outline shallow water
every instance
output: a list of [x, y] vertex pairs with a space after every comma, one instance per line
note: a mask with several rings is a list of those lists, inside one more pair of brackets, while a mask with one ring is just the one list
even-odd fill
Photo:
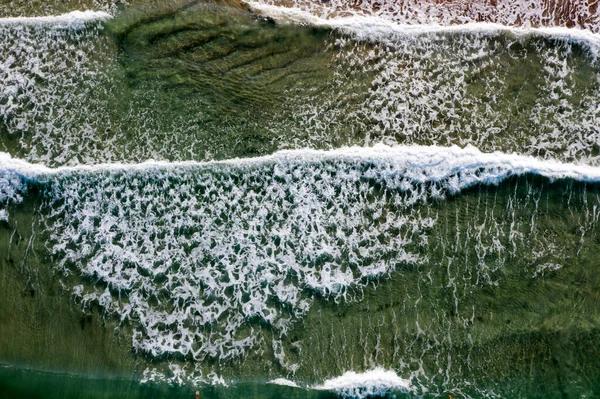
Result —
[[100, 2], [27, 4], [15, 10], [0, 3], [0, 8], [0, 118], [0, 384], [0, 395], [8, 397], [192, 397], [197, 388], [205, 397], [427, 397], [593, 397], [599, 393], [600, 280], [598, 276], [600, 197], [600, 83], [597, 9], [585, 2], [567, 22], [567, 9], [527, 9], [482, 3], [477, 19], [453, 3], [418, 7], [400, 2], [388, 8], [333, 2], [177, 2]]

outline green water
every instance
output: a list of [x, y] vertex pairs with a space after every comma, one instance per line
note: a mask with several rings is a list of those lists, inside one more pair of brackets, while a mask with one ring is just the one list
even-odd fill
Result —
[[463, 33], [401, 36], [385, 43], [353, 40], [351, 35], [321, 27], [276, 22], [249, 12], [242, 6], [228, 7], [197, 1], [175, 1], [120, 9], [107, 23], [90, 22], [76, 29], [55, 29], [50, 25], [7, 25], [0, 33], [7, 44], [0, 55], [9, 62], [2, 75], [5, 90], [0, 102], [2, 107], [1, 148], [17, 157], [52, 166], [83, 163], [124, 162], [226, 159], [269, 154], [277, 150], [304, 147], [328, 149], [346, 145], [403, 144], [478, 146], [482, 151], [514, 152], [574, 162], [597, 163], [600, 114], [596, 106], [600, 83], [594, 52], [586, 44], [511, 34]]
[[[598, 373], [599, 280], [595, 271], [598, 240], [596, 210], [600, 202], [597, 187], [568, 181], [551, 183], [544, 179], [529, 177], [508, 180], [497, 188], [478, 187], [417, 211], [435, 217], [438, 223], [427, 232], [428, 245], [414, 248], [427, 257], [423, 264], [399, 263], [390, 275], [374, 281], [361, 290], [349, 290], [349, 301], [337, 304], [318, 295], [309, 312], [280, 340], [288, 364], [301, 364], [293, 377], [307, 383], [352, 370], [367, 370], [374, 366], [398, 368], [401, 376], [422, 368], [422, 383], [434, 397], [448, 391], [475, 397], [486, 389], [502, 396], [551, 397], [560, 391], [569, 397], [594, 396], [600, 387], [592, 376]], [[59, 287], [57, 274], [51, 272], [54, 259], [44, 254], [43, 239], [32, 237], [30, 227], [37, 224], [25, 215], [33, 203], [24, 202], [13, 223], [29, 227], [23, 230], [7, 226], [2, 229], [6, 237], [16, 232], [3, 260], [2, 345], [5, 361], [23, 366], [105, 377], [109, 379], [96, 381], [97, 389], [107, 395], [119, 392], [134, 397], [148, 389], [151, 395], [162, 395], [149, 388], [137, 387], [113, 378], [140, 378], [144, 367], [164, 367], [164, 361], [131, 352], [128, 323], [118, 325], [117, 320], [99, 317], [98, 309], [90, 308], [84, 313]], [[216, 363], [206, 358], [204, 368], [216, 370], [235, 386], [220, 393], [207, 391], [209, 395], [259, 395], [253, 388], [277, 396], [278, 388], [237, 386], [235, 382], [288, 374], [285, 364], [264, 360], [274, 356], [269, 325], [261, 326], [266, 339], [256, 352], [249, 352], [242, 362], [236, 359]], [[35, 379], [58, 378], [59, 396], [77, 392], [80, 381], [34, 373]], [[539, 267], [554, 262], [560, 263], [558, 270]], [[61, 281], [90, 281], [74, 275]], [[2, 373], [30, 373], [20, 369], [6, 369]], [[523, 235], [515, 240], [510, 231], [524, 225], [515, 232]], [[503, 248], [491, 250], [494, 240]], [[478, 232], [478, 225], [490, 230]], [[173, 388], [176, 393], [189, 388]]]
[[[57, 170], [29, 174], [4, 162], [0, 174], [0, 223], [0, 397], [89, 398], [191, 397], [200, 388], [203, 398], [333, 398], [344, 394], [312, 388], [349, 371], [390, 370], [412, 383], [412, 392], [390, 391], [397, 398], [600, 397], [600, 273], [600, 184], [571, 178], [547, 178], [535, 173], [510, 172], [497, 186], [484, 181], [452, 192], [453, 178], [494, 174], [494, 167], [461, 165], [469, 171], [452, 171], [439, 182], [406, 180], [407, 188], [392, 179], [410, 170], [392, 171], [404, 155], [367, 159], [298, 157], [238, 163]], [[53, 167], [141, 161], [203, 161], [258, 157], [289, 149], [385, 145], [476, 146], [484, 152], [516, 153], [580, 164], [598, 165], [600, 76], [592, 45], [535, 35], [465, 32], [420, 34], [365, 39], [342, 30], [276, 20], [254, 13], [245, 4], [195, 1], [75, 2], [13, 4], [0, 1], [0, 17], [58, 14], [76, 9], [109, 10], [115, 18], [72, 26], [21, 23], [0, 25], [0, 89], [0, 148], [14, 158]], [[267, 384], [278, 377], [295, 381], [298, 388]], [[14, 187], [20, 199], [3, 199]]]
[[[189, 387], [140, 385], [138, 381], [117, 379], [84, 378], [62, 374], [49, 373], [24, 370], [18, 370], [2, 367], [1, 371], [0, 394], [5, 398], [95, 398], [195, 398], [196, 389]], [[230, 388], [208, 387], [200, 390], [202, 398], [307, 398], [324, 399], [335, 398], [333, 394], [313, 392], [298, 388], [282, 387], [272, 385], [267, 387], [262, 383], [246, 383]]]

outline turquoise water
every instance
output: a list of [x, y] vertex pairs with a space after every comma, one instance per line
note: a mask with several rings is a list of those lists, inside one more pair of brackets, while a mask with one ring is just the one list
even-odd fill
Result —
[[572, 21], [551, 6], [524, 8], [518, 4], [465, 10], [454, 4], [431, 6], [395, 3], [387, 8], [334, 2], [258, 2], [153, 1], [26, 4], [12, 12], [0, 3], [0, 107], [0, 397], [89, 398], [193, 397], [198, 389], [204, 398], [363, 398], [367, 397], [482, 398], [596, 397], [600, 394], [599, 371], [600, 281], [598, 272], [600, 200], [600, 124], [597, 9], [582, 6]]
[[[50, 397], [73, 398], [163, 398], [167, 397], [188, 398], [195, 398], [195, 390], [189, 387], [140, 385], [138, 381], [132, 380], [97, 378], [86, 378], [69, 375], [8, 368], [3, 367], [1, 373], [0, 394], [5, 398], [46, 398]], [[202, 398], [316, 398], [323, 399], [336, 397], [329, 393], [307, 391], [306, 389], [266, 385], [262, 383], [245, 383], [232, 388], [207, 387], [200, 390]]]

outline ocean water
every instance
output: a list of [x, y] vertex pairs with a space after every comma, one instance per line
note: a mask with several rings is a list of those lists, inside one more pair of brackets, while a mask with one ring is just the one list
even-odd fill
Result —
[[197, 389], [204, 398], [583, 398], [600, 396], [600, 122], [600, 11], [593, 1], [525, 2], [353, 1], [116, 1], [84, 0], [61, 2], [0, 2], [0, 397], [139, 398], [193, 397]]

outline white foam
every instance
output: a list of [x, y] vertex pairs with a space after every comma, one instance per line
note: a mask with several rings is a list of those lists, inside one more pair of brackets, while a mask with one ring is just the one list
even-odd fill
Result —
[[[380, 145], [368, 148], [352, 147], [328, 151], [306, 150], [281, 151], [266, 157], [209, 162], [168, 162], [150, 161], [139, 164], [110, 164], [51, 168], [0, 155], [0, 172], [7, 188], [3, 205], [17, 202], [26, 195], [29, 184], [41, 185], [42, 225], [48, 227], [48, 247], [57, 270], [70, 279], [66, 284], [84, 307], [93, 304], [133, 326], [132, 347], [154, 357], [174, 355], [196, 360], [198, 366], [208, 357], [225, 360], [243, 357], [272, 340], [274, 361], [293, 374], [300, 368], [301, 360], [287, 348], [285, 338], [295, 323], [309, 312], [317, 296], [336, 301], [354, 301], [366, 285], [393, 272], [400, 265], [421, 265], [427, 258], [427, 236], [438, 220], [423, 205], [477, 184], [498, 184], [511, 175], [533, 173], [553, 179], [567, 178], [600, 183], [600, 168], [541, 160], [521, 155], [481, 152], [475, 148], [402, 146], [394, 147]], [[368, 373], [365, 385], [347, 386], [346, 392], [379, 392], [377, 382], [394, 381], [389, 372]], [[169, 372], [177, 381], [190, 370], [175, 368]], [[343, 378], [323, 385], [344, 391]], [[256, 319], [270, 326], [267, 334], [254, 328]], [[479, 252], [502, 251], [503, 244]]]
[[401, 172], [404, 176], [421, 183], [442, 181], [454, 175], [481, 170], [477, 175], [450, 184], [449, 188], [453, 193], [476, 184], [497, 184], [510, 175], [536, 174], [552, 179], [560, 179], [564, 178], [593, 183], [600, 182], [600, 167], [541, 159], [531, 156], [515, 154], [506, 154], [501, 152], [485, 153], [472, 146], [461, 148], [457, 146], [448, 147], [428, 146], [390, 146], [378, 144], [371, 147], [347, 147], [331, 150], [315, 150], [311, 149], [285, 150], [261, 157], [202, 162], [192, 161], [172, 162], [151, 160], [133, 164], [120, 163], [68, 166], [53, 168], [13, 158], [7, 153], [0, 152], [0, 170], [16, 172], [30, 177], [78, 172], [131, 171], [140, 171], [154, 169], [170, 169], [221, 166], [247, 167], [270, 163], [287, 162], [295, 162], [308, 163], [316, 161], [339, 160], [384, 163], [391, 165], [390, 174]]
[[[472, 144], [486, 151], [512, 151], [551, 158], [600, 164], [597, 148], [600, 122], [600, 75], [596, 64], [591, 66], [582, 80], [582, 55], [569, 43], [550, 45], [533, 40], [517, 43], [521, 37], [542, 34], [588, 43], [598, 43], [598, 34], [583, 30], [554, 27], [531, 28], [487, 23], [456, 25], [430, 23], [408, 24], [381, 15], [319, 16], [303, 9], [251, 4], [286, 19], [331, 26], [352, 35], [332, 35], [322, 44], [334, 47], [332, 64], [317, 66], [335, 71], [329, 78], [313, 87], [299, 86], [286, 91], [285, 115], [260, 128], [275, 134], [262, 137], [278, 148], [334, 148], [343, 145], [401, 144], [460, 145]], [[206, 159], [231, 153], [223, 140], [212, 133], [200, 134], [203, 129], [184, 111], [176, 115], [166, 108], [162, 116], [148, 116], [150, 103], [159, 104], [161, 96], [152, 89], [136, 91], [124, 124], [124, 113], [114, 111], [115, 98], [124, 98], [126, 84], [109, 37], [103, 34], [101, 24], [87, 24], [84, 33], [53, 29], [44, 24], [25, 27], [9, 23], [0, 30], [0, 41], [8, 44], [0, 49], [0, 114], [15, 146], [14, 152], [31, 162], [43, 162], [51, 166], [118, 161], [139, 162], [150, 157], [158, 159]], [[539, 79], [520, 88], [514, 99], [515, 73], [534, 66]], [[441, 39], [435, 35], [421, 34], [456, 30], [480, 33]], [[382, 38], [389, 43], [358, 42], [351, 37]], [[486, 33], [507, 29], [514, 33], [496, 39]], [[513, 45], [527, 47], [527, 52], [508, 49]], [[132, 145], [139, 140], [146, 142], [144, 146]], [[248, 127], [234, 126], [233, 131]], [[216, 131], [229, 128], [220, 125]]]
[[428, 24], [403, 24], [379, 16], [365, 15], [354, 15], [347, 17], [340, 17], [324, 18], [307, 11], [297, 8], [279, 6], [257, 2], [247, 2], [253, 11], [275, 19], [316, 26], [321, 26], [340, 30], [353, 34], [361, 39], [379, 40], [388, 38], [395, 35], [413, 35], [437, 33], [483, 33], [496, 34], [502, 32], [510, 32], [517, 36], [537, 35], [578, 42], [584, 42], [596, 47], [600, 46], [600, 34], [577, 28], [555, 27], [526, 27], [503, 25], [498, 23], [482, 22], [471, 22], [454, 25]]
[[276, 378], [278, 379], [274, 379], [267, 382], [270, 384], [272, 384], [276, 385], [293, 387], [298, 388], [299, 386], [293, 381], [283, 378]]
[[538, 276], [543, 277], [547, 274], [562, 269], [563, 265], [556, 263], [546, 263], [537, 266], [535, 271], [533, 274], [533, 278], [537, 278]]
[[370, 396], [383, 396], [394, 391], [398, 391], [407, 392], [411, 390], [411, 385], [410, 381], [399, 377], [393, 370], [385, 370], [381, 368], [377, 368], [372, 370], [361, 373], [357, 373], [353, 371], [346, 372], [341, 376], [326, 380], [322, 385], [315, 386], [314, 389], [332, 391], [340, 395], [345, 398], [366, 398]]
[[0, 78], [0, 117], [12, 143], [17, 145], [15, 151], [29, 160], [61, 164], [89, 161], [89, 157], [101, 156], [105, 160], [111, 159], [107, 149], [115, 139], [105, 133], [114, 128], [108, 116], [107, 105], [108, 98], [115, 95], [111, 80], [115, 55], [111, 48], [111, 38], [103, 34], [103, 22], [111, 15], [104, 12], [76, 11], [68, 14], [56, 16], [23, 18], [4, 18], [0, 24]]
[[65, 14], [48, 16], [24, 17], [16, 17], [0, 18], [0, 25], [10, 25], [17, 24], [15, 25], [32, 24], [78, 24], [95, 21], [104, 21], [113, 17], [109, 14], [102, 11], [90, 11], [92, 10], [80, 11], [76, 10]]
[[[600, 46], [600, 33], [586, 29], [547, 25], [535, 27], [523, 20], [521, 25], [499, 17], [492, 20], [504, 22], [479, 22], [469, 17], [440, 19], [407, 15], [400, 16], [384, 9], [408, 7], [406, 2], [352, 3], [362, 10], [357, 10], [335, 1], [313, 7], [314, 3], [293, 0], [291, 7], [273, 5], [271, 1], [255, 1], [249, 3], [255, 12], [283, 21], [332, 28], [344, 33], [343, 37], [335, 36], [334, 45], [338, 52], [334, 65], [336, 73], [329, 91], [336, 95], [323, 95], [320, 87], [312, 95], [321, 101], [306, 104], [294, 117], [303, 130], [296, 137], [288, 138], [291, 147], [301, 140], [310, 147], [358, 143], [348, 140], [348, 131], [360, 132], [367, 146], [375, 143], [398, 144], [473, 145], [488, 151], [498, 150], [598, 165], [597, 145], [600, 135], [598, 128], [600, 121], [597, 57]], [[535, 82], [521, 81], [515, 77], [532, 68], [531, 61], [539, 58]], [[586, 72], [585, 89], [579, 84], [581, 72], [581, 55], [576, 46], [584, 48], [584, 61], [592, 66]], [[559, 41], [558, 43], [535, 40], [536, 36]], [[436, 5], [429, 4], [431, 14]]]
[[492, 3], [484, 0], [464, 2], [456, 1], [443, 2], [427, 0], [409, 0], [395, 1], [363, 0], [359, 2], [342, 0], [332, 0], [325, 2], [317, 2], [310, 0], [253, 0], [252, 4], [283, 6], [308, 12], [314, 15], [331, 19], [357, 15], [381, 17], [401, 24], [414, 25], [441, 25], [446, 26], [483, 21], [513, 26], [574, 26], [584, 29], [597, 32], [600, 27], [600, 15], [597, 11], [594, 2], [582, 1], [576, 1], [577, 5], [547, 2], [522, 2], [511, 0], [499, 0]]

